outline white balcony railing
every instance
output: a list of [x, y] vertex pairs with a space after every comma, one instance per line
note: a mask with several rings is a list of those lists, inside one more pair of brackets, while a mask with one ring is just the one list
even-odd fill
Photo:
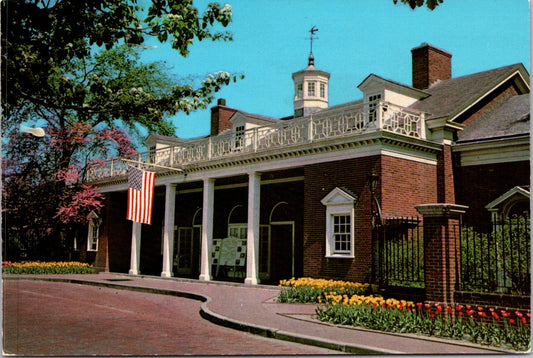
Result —
[[[416, 138], [425, 138], [424, 118], [422, 113], [381, 101], [374, 106], [360, 103], [349, 106], [344, 106], [311, 115], [307, 117], [279, 122], [268, 126], [254, 128], [241, 132], [236, 132], [210, 137], [188, 141], [187, 143], [147, 152], [137, 154], [126, 158], [131, 160], [157, 164], [161, 166], [181, 168], [191, 164], [196, 164], [221, 159], [229, 159], [234, 156], [250, 153], [258, 153], [273, 150], [283, 151], [288, 148], [305, 144], [317, 143], [335, 138], [341, 138], [374, 131], [382, 130]], [[87, 182], [120, 176], [127, 174], [127, 165], [119, 159], [107, 160], [106, 166], [96, 165], [88, 169]]]

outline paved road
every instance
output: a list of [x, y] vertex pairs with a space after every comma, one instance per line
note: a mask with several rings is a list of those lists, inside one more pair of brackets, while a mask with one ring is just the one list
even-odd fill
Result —
[[4, 280], [3, 285], [3, 351], [10, 354], [27, 355], [115, 355], [119, 354], [142, 355], [246, 355], [337, 354], [341, 352], [265, 338], [218, 326], [199, 317], [200, 302], [183, 298], [67, 283], [20, 280]]

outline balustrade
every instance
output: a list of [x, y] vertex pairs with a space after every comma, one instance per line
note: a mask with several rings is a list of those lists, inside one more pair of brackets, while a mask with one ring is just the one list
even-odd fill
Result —
[[[313, 143], [335, 138], [340, 138], [378, 130], [382, 130], [416, 138], [425, 138], [424, 120], [421, 113], [385, 102], [379, 101], [374, 107], [358, 102], [351, 105], [334, 108], [305, 117], [276, 123], [271, 125], [249, 129], [243, 132], [231, 132], [212, 137], [199, 139], [182, 144], [138, 154], [128, 159], [170, 167], [181, 167], [191, 164], [226, 158], [239, 155], [286, 148], [292, 146]], [[127, 174], [127, 165], [118, 159], [114, 159], [107, 162], [105, 167], [98, 165], [91, 167], [88, 171], [88, 182]]]

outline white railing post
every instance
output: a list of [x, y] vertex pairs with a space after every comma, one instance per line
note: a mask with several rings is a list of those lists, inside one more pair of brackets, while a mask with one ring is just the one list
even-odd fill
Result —
[[313, 142], [313, 115], [310, 115], [310, 116], [307, 122], [308, 122], [308, 140], [309, 142]]
[[376, 114], [375, 112], [376, 120], [376, 127], [379, 129], [383, 129], [383, 119], [384, 109], [386, 105], [384, 105], [383, 101], [379, 100], [379, 101], [376, 107]]
[[115, 160], [111, 160], [110, 163], [110, 171], [109, 176], [112, 177], [114, 176], [114, 164]]
[[174, 150], [175, 146], [170, 146], [169, 149], [169, 166], [172, 167], [173, 167], [174, 159]]
[[253, 128], [253, 152], [255, 153], [257, 152], [258, 144], [258, 134], [259, 136], [258, 128]]
[[420, 119], [419, 120], [420, 124], [418, 129], [419, 133], [421, 139], [425, 139], [427, 138], [426, 133], [426, 124], [425, 122], [426, 114], [427, 113], [423, 112], [419, 114]]
[[209, 161], [212, 157], [212, 136], [208, 137], [207, 150], [207, 158]]

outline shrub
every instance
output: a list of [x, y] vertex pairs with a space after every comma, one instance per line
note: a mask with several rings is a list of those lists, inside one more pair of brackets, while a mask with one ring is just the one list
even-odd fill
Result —
[[2, 262], [2, 270], [3, 274], [90, 274], [97, 273], [97, 270], [92, 266], [85, 263], [75, 262], [51, 262], [29, 261], [25, 261], [21, 262]]

